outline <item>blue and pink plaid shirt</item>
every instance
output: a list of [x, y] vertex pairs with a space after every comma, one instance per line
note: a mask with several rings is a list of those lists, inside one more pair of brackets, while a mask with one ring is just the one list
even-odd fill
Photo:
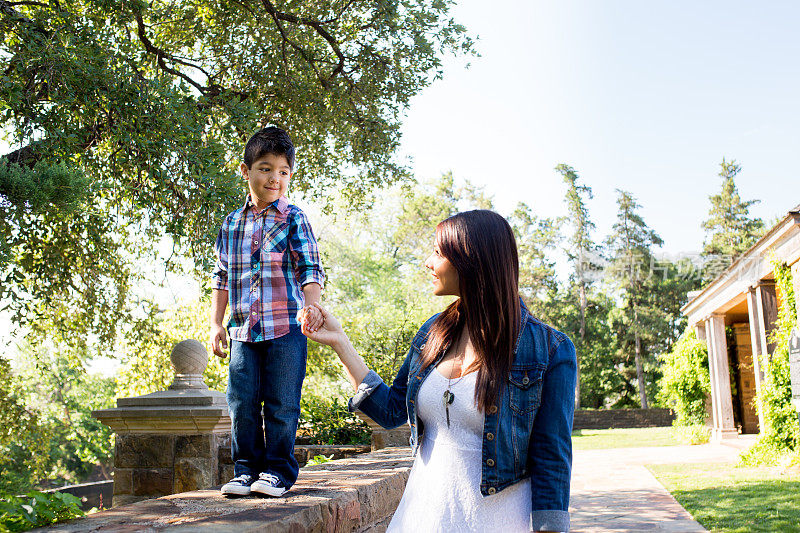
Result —
[[324, 275], [317, 243], [306, 215], [298, 207], [289, 204], [286, 198], [282, 197], [262, 211], [257, 211], [248, 194], [244, 206], [228, 215], [223, 223], [215, 244], [217, 261], [212, 278], [212, 288], [228, 290], [231, 314], [228, 326], [230, 338], [238, 341], [255, 342], [273, 339], [288, 334], [291, 325], [297, 325], [296, 314], [304, 305], [302, 286], [314, 282], [323, 285]]

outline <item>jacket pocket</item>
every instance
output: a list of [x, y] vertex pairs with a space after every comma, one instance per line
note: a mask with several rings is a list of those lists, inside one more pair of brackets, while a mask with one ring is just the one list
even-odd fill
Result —
[[522, 415], [529, 415], [535, 412], [539, 407], [541, 400], [542, 380], [546, 366], [538, 364], [533, 365], [517, 366], [512, 367], [509, 375], [510, 403], [510, 407], [513, 412]]

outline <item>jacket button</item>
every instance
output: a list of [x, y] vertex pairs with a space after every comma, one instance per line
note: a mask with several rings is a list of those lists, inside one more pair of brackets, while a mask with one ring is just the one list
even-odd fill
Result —
[[491, 405], [488, 411], [489, 414], [494, 414], [497, 412], [497, 408], [495, 405]]
[[491, 458], [487, 460], [487, 464], [489, 467], [493, 467], [495, 465], [495, 461]]
[[522, 381], [523, 384], [527, 385], [529, 382], [530, 381], [528, 377], [526, 376], [525, 376]]
[[490, 441], [494, 439], [494, 434], [492, 433], [488, 433], [486, 437], [488, 441], [489, 440]]
[[496, 489], [494, 487], [490, 487], [487, 492], [488, 492], [489, 495], [492, 495], [496, 493]]

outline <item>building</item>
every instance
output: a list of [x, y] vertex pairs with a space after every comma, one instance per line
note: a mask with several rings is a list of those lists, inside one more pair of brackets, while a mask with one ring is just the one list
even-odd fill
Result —
[[[690, 325], [696, 329], [699, 339], [707, 341], [711, 387], [711, 413], [712, 439], [716, 441], [737, 437], [739, 430], [744, 433], [758, 433], [761, 425], [754, 402], [763, 378], [759, 362], [759, 355], [772, 353], [775, 347], [769, 340], [775, 325], [781, 295], [776, 290], [772, 261], [775, 258], [791, 267], [795, 294], [800, 295], [800, 205], [798, 205], [704, 289], [689, 294], [689, 301], [682, 309]], [[726, 329], [730, 325], [734, 334], [726, 339]], [[800, 298], [797, 298], [798, 310], [800, 316]]]

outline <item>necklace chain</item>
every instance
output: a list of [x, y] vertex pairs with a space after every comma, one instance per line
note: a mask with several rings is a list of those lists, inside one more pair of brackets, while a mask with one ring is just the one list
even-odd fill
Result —
[[[458, 358], [454, 357], [450, 373], [448, 373], [448, 383], [447, 388], [443, 395], [443, 404], [445, 409], [447, 426], [450, 427], [449, 405], [453, 403], [455, 396], [451, 391], [452, 387], [460, 382], [465, 376], [463, 365], [463, 361], [465, 360], [466, 352], [466, 345], [463, 351]], [[456, 359], [461, 359], [461, 376], [454, 382], [452, 382], [452, 376], [455, 365]]]

